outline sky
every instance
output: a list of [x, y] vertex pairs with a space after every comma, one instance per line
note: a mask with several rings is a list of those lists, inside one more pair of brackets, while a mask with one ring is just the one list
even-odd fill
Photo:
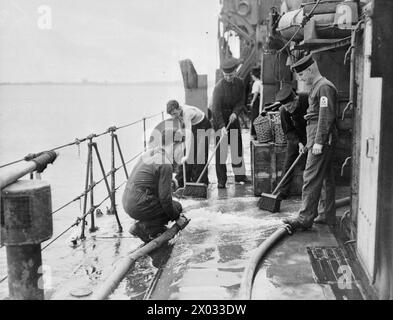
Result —
[[208, 74], [209, 81], [213, 80], [218, 61], [217, 30], [217, 20], [220, 9], [219, 0], [44, 0], [0, 0], [0, 82], [71, 81], [80, 81], [84, 79], [92, 81], [129, 82], [160, 81], [182, 81], [179, 65], [180, 59], [192, 59], [198, 74]]

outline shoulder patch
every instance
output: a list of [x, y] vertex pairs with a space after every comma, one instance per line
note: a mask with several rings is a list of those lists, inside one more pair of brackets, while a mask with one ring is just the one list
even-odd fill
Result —
[[326, 96], [322, 96], [320, 99], [320, 107], [328, 107], [328, 98]]

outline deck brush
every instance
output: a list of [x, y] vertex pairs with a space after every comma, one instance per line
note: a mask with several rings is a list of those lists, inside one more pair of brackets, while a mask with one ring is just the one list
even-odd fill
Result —
[[[186, 183], [183, 192], [183, 197], [198, 198], [206, 199], [207, 197], [207, 190], [208, 186], [204, 183], [200, 183], [201, 180], [211, 161], [214, 155], [216, 154], [217, 150], [225, 136], [226, 135], [222, 135], [218, 143], [217, 143], [213, 152], [209, 159], [200, 175], [195, 183]], [[226, 127], [226, 131], [228, 131], [230, 126], [232, 122], [229, 122]]]
[[259, 199], [258, 204], [259, 209], [270, 211], [270, 212], [275, 213], [280, 211], [281, 198], [279, 196], [278, 192], [283, 183], [285, 182], [288, 177], [292, 172], [297, 164], [300, 160], [303, 155], [308, 151], [305, 147], [303, 151], [303, 152], [299, 154], [299, 155], [285, 174], [277, 186], [272, 193], [272, 194], [267, 193], [263, 193], [261, 194], [261, 198]]

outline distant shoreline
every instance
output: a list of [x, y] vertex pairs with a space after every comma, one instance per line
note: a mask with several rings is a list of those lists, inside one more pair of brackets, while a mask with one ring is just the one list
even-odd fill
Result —
[[160, 85], [164, 86], [183, 85], [183, 81], [161, 82], [156, 82], [150, 81], [152, 82], [0, 82], [0, 86], [32, 86], [51, 85], [56, 86], [60, 85], [65, 86], [155, 86]]

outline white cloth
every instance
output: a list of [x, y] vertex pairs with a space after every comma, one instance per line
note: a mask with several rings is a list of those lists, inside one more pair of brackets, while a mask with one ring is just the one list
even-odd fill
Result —
[[191, 123], [191, 125], [195, 125], [199, 123], [204, 119], [205, 115], [205, 114], [203, 111], [196, 107], [187, 105], [183, 105], [183, 121], [185, 122], [190, 121]]

